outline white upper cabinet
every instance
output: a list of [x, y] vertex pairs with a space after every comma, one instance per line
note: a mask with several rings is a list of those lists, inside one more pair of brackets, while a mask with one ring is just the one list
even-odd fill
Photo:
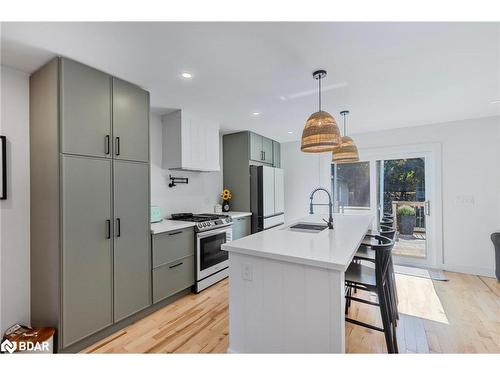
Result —
[[215, 122], [197, 116], [183, 110], [177, 110], [162, 117], [163, 129], [163, 168], [170, 169], [197, 171], [202, 171], [207, 172], [220, 170], [219, 151], [219, 124]]

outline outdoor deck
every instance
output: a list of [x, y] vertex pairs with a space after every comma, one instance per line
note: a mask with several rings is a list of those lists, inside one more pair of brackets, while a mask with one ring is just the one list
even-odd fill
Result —
[[426, 243], [425, 232], [419, 232], [415, 231], [412, 235], [399, 235], [393, 250], [393, 254], [399, 256], [403, 256], [417, 258], [425, 258], [426, 254]]

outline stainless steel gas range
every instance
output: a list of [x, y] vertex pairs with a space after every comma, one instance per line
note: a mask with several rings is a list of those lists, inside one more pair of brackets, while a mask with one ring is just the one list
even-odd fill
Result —
[[195, 292], [199, 292], [228, 276], [228, 252], [221, 250], [221, 245], [232, 240], [232, 219], [229, 215], [180, 213], [171, 215], [173, 220], [190, 221], [195, 222], [196, 266], [196, 275]]

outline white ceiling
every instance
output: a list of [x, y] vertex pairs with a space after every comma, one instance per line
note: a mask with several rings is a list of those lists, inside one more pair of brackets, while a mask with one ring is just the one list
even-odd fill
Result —
[[[350, 109], [350, 134], [500, 114], [500, 104], [490, 104], [500, 98], [500, 23], [113, 23], [104, 23], [2, 23], [1, 43], [2, 63], [31, 73], [56, 54], [69, 57], [138, 84], [151, 92], [151, 105], [158, 111], [168, 108], [185, 108], [219, 121], [223, 130], [250, 129], [281, 141], [298, 139], [305, 121], [317, 108], [316, 82], [311, 76], [313, 69], [324, 68], [329, 72], [324, 82], [323, 108], [339, 119], [338, 111]], [[190, 82], [178, 77], [181, 71], [190, 71], [194, 77]], [[257, 119], [250, 114], [255, 111], [262, 112]]]

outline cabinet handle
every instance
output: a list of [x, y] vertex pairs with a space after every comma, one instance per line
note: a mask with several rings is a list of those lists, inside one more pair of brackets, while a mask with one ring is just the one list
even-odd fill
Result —
[[108, 219], [106, 221], [106, 239], [111, 239], [111, 221], [112, 220]]
[[115, 140], [115, 155], [120, 155], [120, 137], [116, 137]]
[[107, 135], [105, 137], [105, 154], [108, 155], [109, 155], [110, 151], [110, 137], [111, 136]]
[[264, 151], [261, 151], [261, 160], [264, 160]]
[[183, 264], [183, 262], [181, 262], [179, 263], [168, 267], [171, 269], [179, 266]]
[[178, 231], [176, 232], [170, 233], [167, 235], [171, 236], [182, 233], [182, 231]]
[[263, 152], [263, 156], [264, 154], [263, 160], [265, 160], [266, 159], [265, 152], [264, 150]]
[[117, 232], [117, 233], [116, 237], [120, 237], [121, 235], [121, 220], [120, 218], [116, 218]]

